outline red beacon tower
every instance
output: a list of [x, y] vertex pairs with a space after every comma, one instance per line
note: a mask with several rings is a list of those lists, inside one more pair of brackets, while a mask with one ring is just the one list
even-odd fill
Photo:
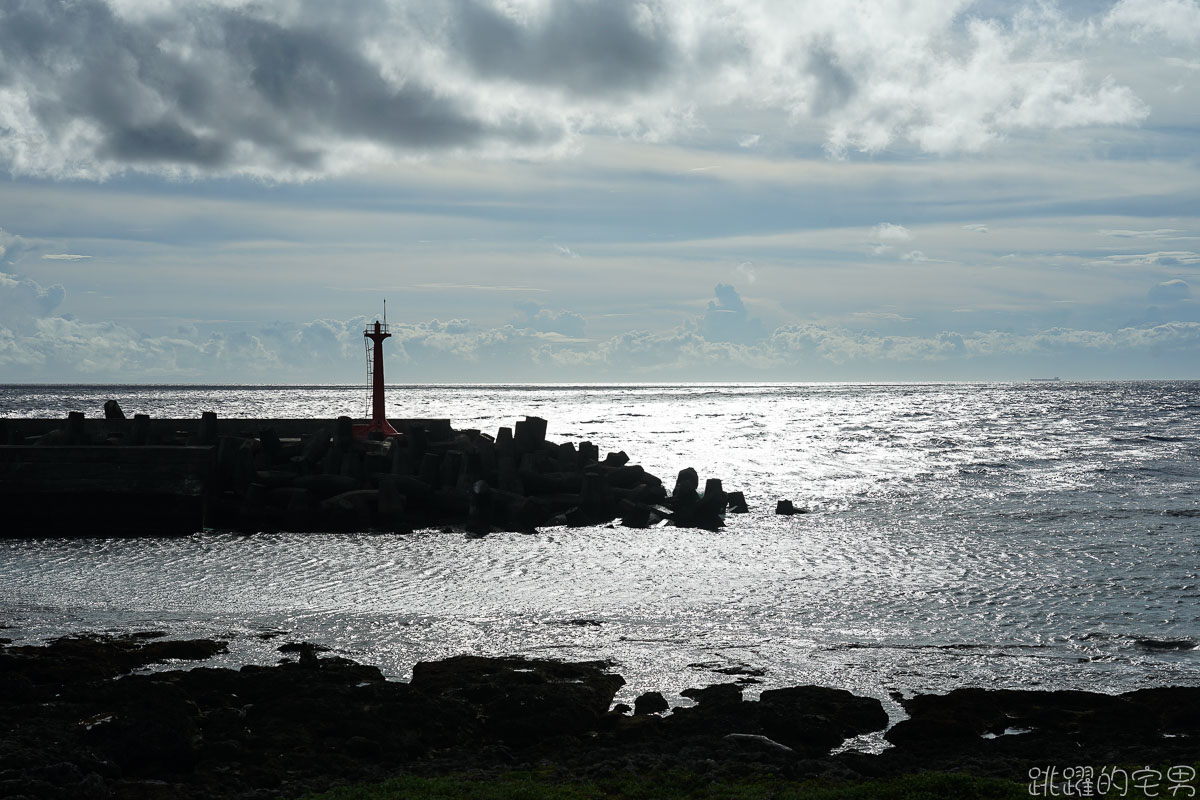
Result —
[[376, 321], [364, 330], [368, 381], [370, 388], [370, 405], [371, 419], [369, 423], [354, 425], [354, 435], [358, 438], [367, 438], [376, 433], [383, 438], [395, 436], [399, 433], [391, 426], [385, 415], [383, 341], [391, 336], [386, 320], [386, 301], [384, 301], [384, 322]]

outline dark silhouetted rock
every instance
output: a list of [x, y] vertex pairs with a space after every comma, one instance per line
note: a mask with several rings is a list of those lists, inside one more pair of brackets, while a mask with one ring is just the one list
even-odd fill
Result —
[[486, 731], [497, 739], [516, 745], [525, 745], [567, 735], [579, 735], [593, 728], [601, 715], [608, 711], [616, 692], [625, 682], [620, 676], [605, 671], [603, 665], [595, 662], [575, 663], [514, 658], [509, 659], [460, 656], [433, 662], [421, 662], [413, 667], [412, 689], [435, 696], [452, 698], [480, 708]]
[[322, 475], [310, 475], [297, 477], [293, 482], [294, 486], [309, 491], [317, 500], [324, 500], [337, 495], [352, 491], [357, 483], [351, 478], [339, 475]]
[[697, 493], [699, 482], [698, 474], [694, 468], [689, 467], [679, 471], [672, 494], [673, 497], [682, 494], [693, 494]]
[[669, 706], [665, 698], [660, 692], [654, 691], [650, 691], [640, 695], [635, 699], [634, 710], [635, 715], [642, 715], [659, 713], [669, 711]]
[[23, 675], [37, 684], [62, 684], [95, 681], [123, 674], [146, 665], [174, 659], [201, 660], [226, 651], [227, 642], [206, 639], [190, 640], [148, 640], [143, 636], [132, 635], [128, 637], [76, 636], [57, 639], [44, 646], [22, 646], [5, 648], [0, 656], [0, 672]]
[[537, 452], [545, 442], [547, 427], [547, 420], [532, 416], [526, 416], [525, 420], [516, 422], [514, 433], [514, 449], [516, 457], [520, 458], [524, 454]]
[[468, 532], [480, 536], [485, 535], [492, 530], [493, 502], [493, 492], [485, 481], [479, 480], [473, 485], [469, 494], [469, 510], [466, 528]]
[[749, 509], [743, 492], [739, 491], [726, 493], [727, 510], [731, 513], [747, 513]]
[[625, 466], [630, 460], [629, 456], [623, 451], [618, 451], [614, 452], [609, 452], [605, 457], [603, 463], [608, 466], [617, 467]]
[[621, 520], [622, 526], [632, 528], [647, 528], [650, 522], [651, 508], [645, 505], [639, 504], [623, 499], [618, 503], [616, 511]]
[[196, 436], [196, 444], [202, 446], [213, 446], [217, 445], [219, 436], [218, 427], [218, 422], [216, 413], [211, 411], [203, 411]]
[[689, 688], [682, 691], [681, 695], [692, 699], [702, 706], [713, 706], [742, 702], [742, 686], [732, 683], [712, 684], [702, 688]]
[[62, 433], [62, 445], [86, 445], [92, 443], [87, 432], [85, 416], [82, 412], [72, 411], [68, 415], [66, 423]]
[[737, 746], [750, 749], [767, 751], [775, 753], [790, 754], [796, 753], [793, 749], [762, 735], [757, 734], [729, 733], [722, 738], [726, 741]]
[[857, 696], [845, 690], [811, 685], [763, 691], [759, 699], [761, 727], [765, 735], [792, 748], [809, 753], [822, 753], [838, 746], [847, 738], [883, 729], [889, 724], [888, 716], [878, 699]]
[[578, 465], [579, 469], [584, 469], [592, 465], [599, 463], [599, 447], [588, 441], [580, 443], [578, 450]]

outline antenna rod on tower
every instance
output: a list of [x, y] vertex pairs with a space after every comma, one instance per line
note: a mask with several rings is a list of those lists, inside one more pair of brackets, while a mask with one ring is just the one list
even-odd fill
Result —
[[385, 326], [387, 323], [386, 304], [386, 298], [383, 299], [383, 322]]

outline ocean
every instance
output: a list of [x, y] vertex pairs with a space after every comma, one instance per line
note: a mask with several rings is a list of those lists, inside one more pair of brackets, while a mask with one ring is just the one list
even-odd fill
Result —
[[[656, 689], [677, 705], [683, 688], [744, 679], [748, 697], [765, 688], [814, 683], [878, 697], [895, 713], [892, 695], [945, 691], [961, 686], [1122, 691], [1151, 686], [1200, 684], [1200, 382], [504, 386], [391, 386], [388, 391], [389, 417], [450, 417], [454, 426], [490, 432], [530, 414], [545, 417], [551, 441], [592, 441], [603, 452], [621, 450], [671, 486], [678, 470], [690, 466], [747, 496], [751, 512], [728, 516], [724, 530], [558, 528], [469, 539], [459, 532], [240, 535], [214, 531], [173, 539], [0, 539], [0, 635], [23, 644], [71, 633], [162, 630], [175, 637], [227, 637], [230, 651], [209, 665], [273, 664], [284, 641], [312, 641], [404, 680], [418, 660], [464, 653], [610, 661], [627, 682], [618, 700]], [[361, 386], [0, 386], [0, 417], [54, 417], [76, 409], [100, 417], [105, 399], [116, 398], [128, 414], [194, 418], [207, 409], [223, 417], [326, 417], [365, 414]], [[782, 497], [811, 512], [789, 518], [772, 513]]]

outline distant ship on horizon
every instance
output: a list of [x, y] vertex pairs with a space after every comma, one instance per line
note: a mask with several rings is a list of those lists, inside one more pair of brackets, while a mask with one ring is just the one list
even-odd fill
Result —
[[1053, 377], [1034, 377], [1029, 379], [1030, 381], [1035, 382], [1060, 382], [1062, 378], [1055, 376]]

